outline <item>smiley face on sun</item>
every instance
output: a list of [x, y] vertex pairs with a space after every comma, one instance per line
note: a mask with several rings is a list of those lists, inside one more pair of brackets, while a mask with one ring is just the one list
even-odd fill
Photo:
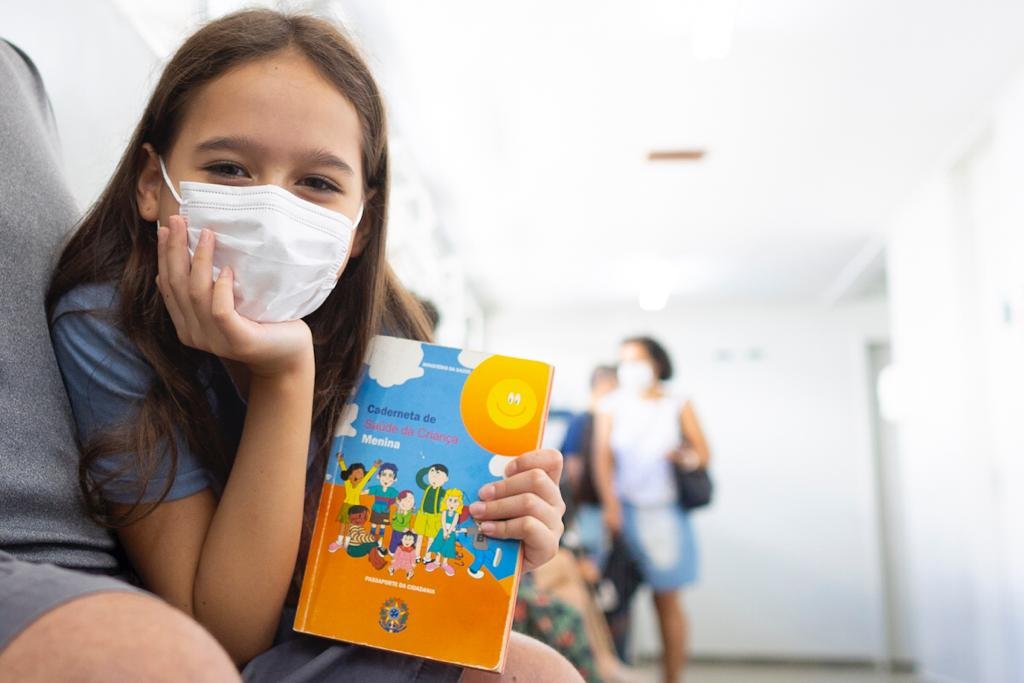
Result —
[[500, 356], [491, 356], [480, 363], [467, 377], [462, 393], [460, 406], [464, 424], [468, 433], [479, 445], [490, 452], [505, 455], [518, 455], [537, 447], [544, 410], [540, 410], [541, 400], [548, 395], [551, 367], [539, 362]]
[[504, 379], [493, 386], [488, 395], [486, 404], [489, 415], [495, 424], [506, 429], [517, 429], [528, 423], [535, 414], [537, 407], [536, 396], [530, 385], [518, 378]]

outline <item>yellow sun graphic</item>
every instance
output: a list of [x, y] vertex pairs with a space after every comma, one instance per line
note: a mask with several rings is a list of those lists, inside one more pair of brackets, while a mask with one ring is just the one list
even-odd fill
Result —
[[537, 448], [545, 415], [541, 405], [547, 398], [551, 373], [551, 367], [540, 362], [501, 356], [491, 356], [480, 363], [468, 376], [462, 391], [460, 406], [464, 424], [468, 433], [481, 447], [493, 453], [504, 455], [518, 455]]

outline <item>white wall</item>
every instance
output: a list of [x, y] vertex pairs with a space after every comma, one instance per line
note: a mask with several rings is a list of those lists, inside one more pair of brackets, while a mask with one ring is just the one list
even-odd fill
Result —
[[899, 427], [910, 570], [917, 658], [926, 674], [957, 681], [1024, 681], [1024, 341], [1024, 194], [1024, 73], [995, 105], [979, 134], [953, 152], [892, 217], [888, 250], [894, 359], [897, 365], [905, 408]]
[[[881, 577], [868, 397], [867, 342], [888, 337], [884, 302], [874, 302], [825, 310], [809, 307], [681, 308], [650, 315], [630, 308], [496, 314], [489, 322], [487, 345], [491, 351], [548, 360], [556, 365], [553, 405], [580, 407], [586, 394], [587, 377], [593, 364], [614, 360], [619, 341], [627, 334], [650, 333], [666, 342], [678, 366], [679, 388], [692, 394], [714, 451], [714, 474], [719, 488], [713, 508], [696, 516], [702, 559], [702, 581], [687, 599], [693, 620], [694, 652], [699, 655], [879, 659], [884, 652]], [[640, 624], [642, 650], [653, 651], [656, 633], [650, 624]]]
[[18, 45], [34, 60], [42, 75], [53, 105], [70, 187], [79, 205], [83, 208], [94, 200], [109, 178], [125, 148], [158, 75], [159, 60], [125, 16], [110, 1], [62, 2], [55, 0], [37, 0], [32, 2], [6, 3], [0, 10], [0, 36]]

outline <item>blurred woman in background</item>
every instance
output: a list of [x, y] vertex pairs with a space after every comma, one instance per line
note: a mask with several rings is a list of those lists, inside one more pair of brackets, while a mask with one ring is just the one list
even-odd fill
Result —
[[663, 681], [670, 683], [680, 680], [686, 661], [688, 630], [681, 603], [681, 590], [697, 579], [697, 546], [688, 515], [680, 503], [673, 468], [694, 469], [708, 466], [710, 453], [691, 400], [684, 394], [669, 390], [662, 384], [673, 376], [672, 364], [666, 350], [650, 336], [625, 339], [620, 349], [619, 388], [599, 404], [595, 424], [595, 481], [609, 532], [620, 535], [640, 567], [645, 583], [652, 587], [663, 645]]

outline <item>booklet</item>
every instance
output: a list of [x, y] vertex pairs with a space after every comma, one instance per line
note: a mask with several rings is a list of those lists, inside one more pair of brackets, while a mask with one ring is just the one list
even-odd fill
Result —
[[294, 625], [296, 631], [495, 672], [503, 669], [522, 561], [521, 543], [485, 537], [468, 511], [482, 485], [501, 479], [508, 461], [541, 445], [554, 368], [541, 362], [462, 350], [380, 335], [372, 341], [359, 386], [336, 427]]

